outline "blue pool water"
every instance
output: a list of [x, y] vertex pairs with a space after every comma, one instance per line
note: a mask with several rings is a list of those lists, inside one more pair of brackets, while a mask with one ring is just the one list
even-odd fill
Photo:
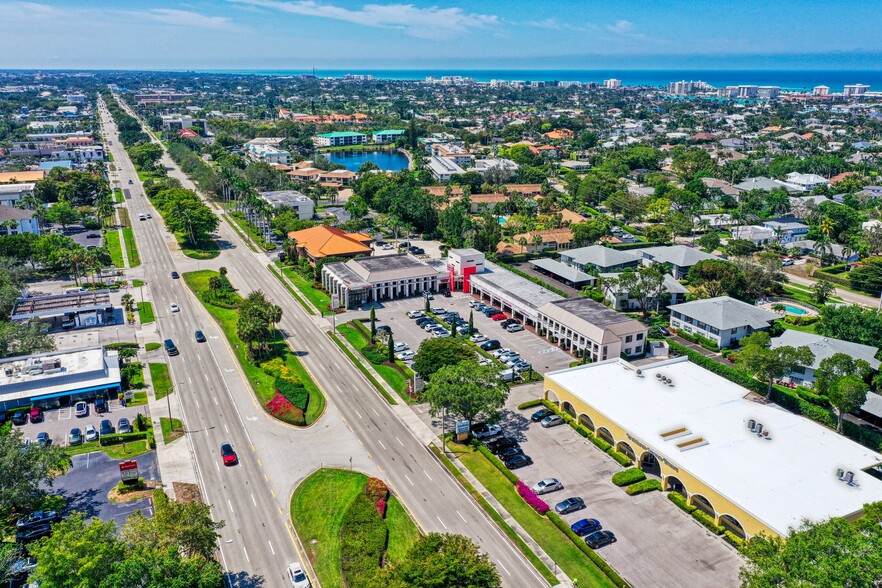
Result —
[[364, 163], [368, 161], [374, 162], [381, 170], [392, 171], [398, 171], [408, 168], [408, 161], [406, 157], [400, 153], [396, 152], [379, 151], [369, 152], [357, 152], [337, 151], [323, 154], [331, 161], [345, 166], [347, 170], [357, 172]]
[[785, 305], [785, 311], [790, 314], [797, 315], [805, 315], [809, 313], [801, 308]]

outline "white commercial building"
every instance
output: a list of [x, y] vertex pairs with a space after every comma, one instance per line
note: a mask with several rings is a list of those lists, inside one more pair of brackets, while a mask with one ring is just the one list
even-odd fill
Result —
[[494, 171], [498, 172], [503, 180], [507, 180], [516, 174], [519, 168], [517, 164], [510, 160], [502, 158], [488, 158], [474, 161], [474, 165], [466, 170], [472, 172], [476, 172], [484, 176], [489, 172]]
[[882, 482], [877, 476], [882, 455], [854, 442], [817, 423], [770, 404], [758, 402], [746, 389], [683, 358], [638, 367], [619, 359], [546, 373], [545, 395], [578, 422], [627, 455], [632, 456], [642, 469], [661, 479], [664, 491], [676, 491], [686, 496], [690, 504], [708, 513], [716, 523], [745, 538], [763, 533], [784, 536], [807, 520], [818, 522], [837, 516], [852, 520], [863, 514], [863, 505], [882, 500]]
[[338, 307], [351, 309], [360, 307], [370, 302], [377, 302], [415, 296], [427, 291], [436, 293], [447, 289], [449, 278], [447, 271], [447, 264], [441, 260], [424, 261], [405, 254], [350, 259], [345, 262], [323, 264], [321, 278], [323, 288], [336, 299]]
[[291, 152], [280, 148], [283, 138], [256, 138], [244, 144], [244, 149], [249, 158], [271, 164], [291, 165]]
[[445, 157], [432, 156], [426, 162], [430, 172], [439, 181], [448, 181], [452, 176], [466, 173], [466, 170], [457, 164], [452, 160]]
[[862, 84], [854, 84], [850, 85], [844, 85], [843, 96], [860, 96], [865, 94], [870, 90], [870, 86]]
[[35, 183], [18, 183], [16, 184], [0, 184], [0, 205], [7, 206], [14, 206], [22, 199], [34, 195], [35, 187]]
[[296, 210], [300, 220], [308, 220], [313, 218], [315, 205], [314, 201], [297, 190], [284, 190], [280, 191], [263, 192], [259, 194], [260, 198], [269, 204], [274, 208], [288, 207]]
[[603, 81], [603, 87], [607, 89], [617, 89], [622, 87], [622, 81], [617, 79], [608, 79]]
[[648, 327], [642, 323], [626, 315], [615, 311], [600, 303], [585, 297], [578, 297], [547, 302], [539, 308], [539, 320], [537, 324], [543, 334], [559, 346], [580, 356], [585, 355], [592, 361], [600, 361], [625, 355], [629, 357], [642, 356], [647, 339]]

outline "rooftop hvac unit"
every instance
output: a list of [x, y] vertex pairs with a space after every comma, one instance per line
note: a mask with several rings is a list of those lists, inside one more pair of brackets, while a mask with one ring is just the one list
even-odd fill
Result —
[[754, 419], [750, 419], [748, 422], [748, 429], [752, 430], [751, 431], [755, 428], [756, 424], [756, 422]]
[[668, 385], [673, 387], [674, 383], [672, 379], [673, 378], [669, 378], [668, 377], [667, 382]]
[[643, 374], [642, 369], [637, 369], [636, 372], [637, 377], [643, 377]]
[[843, 469], [837, 469], [837, 471], [836, 475], [838, 479], [843, 480], [844, 478], [845, 473]]
[[5, 374], [7, 377], [11, 377], [13, 374], [13, 369], [11, 368], [5, 368]]
[[848, 471], [845, 475], [844, 481], [849, 484], [853, 483], [854, 477], [854, 472]]
[[755, 431], [758, 435], [762, 434], [763, 430], [763, 426], [761, 423], [757, 423]]
[[663, 375], [659, 372], [656, 373], [656, 378], [660, 380], [663, 379]]

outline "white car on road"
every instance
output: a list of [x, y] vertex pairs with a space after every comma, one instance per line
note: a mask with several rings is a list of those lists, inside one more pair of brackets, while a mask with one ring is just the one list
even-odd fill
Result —
[[178, 312], [180, 311], [180, 307], [175, 303], [171, 303], [170, 306], [171, 313], [172, 312]]
[[300, 563], [296, 562], [290, 564], [287, 570], [287, 576], [291, 584], [292, 588], [310, 588], [311, 584]]

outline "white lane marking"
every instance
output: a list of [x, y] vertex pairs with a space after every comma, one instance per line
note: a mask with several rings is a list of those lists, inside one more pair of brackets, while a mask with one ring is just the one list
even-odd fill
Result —
[[226, 423], [225, 421], [224, 426], [225, 430], [228, 435], [230, 432]]
[[219, 406], [219, 403], [215, 395], [213, 398], [213, 399], [216, 405]]
[[439, 521], [444, 528], [446, 530], [447, 530], [447, 526], [446, 525], [440, 518], [440, 517], [436, 515], [437, 520]]
[[229, 508], [231, 513], [234, 513], [234, 509], [233, 508], [230, 500], [228, 498], [228, 502]]
[[396, 439], [401, 446], [404, 447], [404, 445], [402, 441], [396, 436]]
[[208, 375], [206, 374], [208, 373], [205, 373], [203, 374], [206, 381], [210, 380], [209, 379]]
[[250, 563], [250, 558], [248, 555], [247, 549], [243, 546], [243, 550], [245, 554], [247, 562]]
[[198, 399], [197, 400], [194, 396], [194, 401], [196, 402], [197, 406], [197, 408], [200, 408], [200, 405]]
[[363, 418], [362, 416], [357, 409], [355, 411], [359, 418], [361, 419]]
[[468, 522], [465, 518], [460, 512], [459, 510], [456, 510], [457, 513], [463, 521], [467, 523]]
[[433, 481], [430, 475], [424, 470], [423, 470], [425, 475], [431, 480], [429, 481]]
[[189, 375], [188, 377], [188, 381], [192, 386], [192, 384], [193, 383], [191, 378]]
[[411, 485], [412, 486], [414, 486], [414, 484], [407, 474], [404, 474], [406, 478]]
[[500, 567], [505, 571], [507, 575], [511, 576], [511, 574], [505, 567], [499, 559], [497, 559], [497, 562]]
[[378, 438], [378, 443], [380, 444], [384, 451], [387, 451], [387, 449], [383, 443]]
[[214, 466], [215, 465], [218, 472], [220, 471], [220, 469], [217, 463], [218, 462], [214, 462]]
[[375, 408], [372, 407], [372, 409], [376, 416], [378, 417], [380, 416], [378, 412], [377, 412]]
[[271, 542], [271, 541], [268, 540], [268, 543], [272, 553], [275, 557], [276, 553]]
[[251, 494], [251, 498], [253, 503], [255, 507], [257, 506], [256, 501], [253, 494]]

